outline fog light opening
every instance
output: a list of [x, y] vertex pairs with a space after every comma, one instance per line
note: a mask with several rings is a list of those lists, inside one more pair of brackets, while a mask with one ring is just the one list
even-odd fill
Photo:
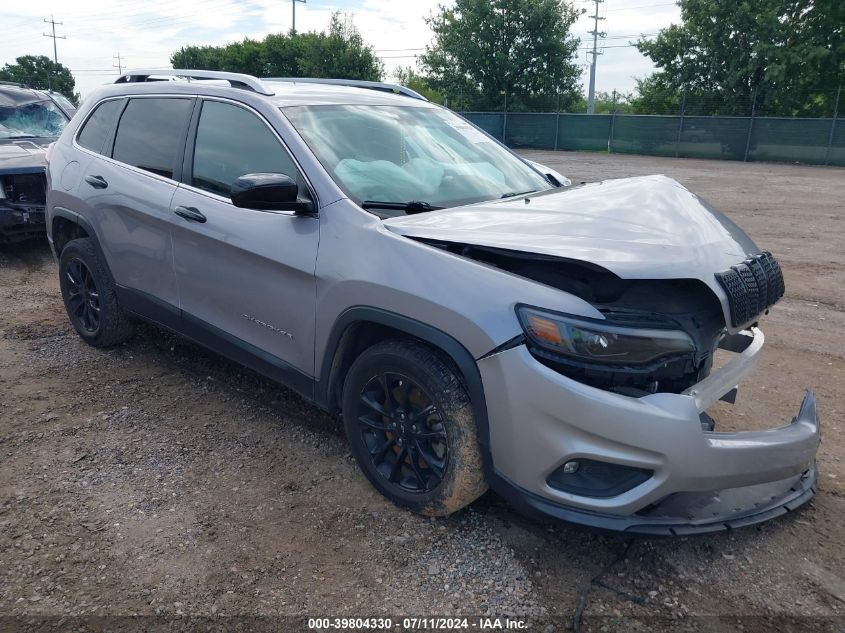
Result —
[[591, 459], [583, 459], [571, 460], [565, 462], [547, 477], [546, 482], [550, 487], [560, 491], [576, 495], [597, 498], [608, 498], [622, 494], [646, 482], [653, 474], [653, 470], [634, 467]]

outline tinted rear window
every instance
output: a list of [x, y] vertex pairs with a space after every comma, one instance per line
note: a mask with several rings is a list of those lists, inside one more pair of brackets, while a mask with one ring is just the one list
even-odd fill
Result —
[[84, 124], [77, 138], [78, 144], [85, 148], [98, 153], [104, 153], [104, 145], [112, 130], [115, 122], [124, 104], [124, 100], [118, 99], [104, 102], [97, 106], [92, 114]]
[[168, 178], [172, 178], [183, 146], [185, 129], [192, 106], [191, 99], [161, 98], [146, 98], [142, 99], [131, 99], [120, 119], [114, 145], [113, 159]]

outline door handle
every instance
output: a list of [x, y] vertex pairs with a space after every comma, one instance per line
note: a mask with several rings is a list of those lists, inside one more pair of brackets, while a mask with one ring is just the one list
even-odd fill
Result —
[[85, 177], [86, 183], [97, 189], [103, 189], [108, 187], [108, 183], [102, 176], [96, 175], [89, 175]]
[[174, 213], [188, 220], [200, 223], [205, 223], [208, 218], [197, 209], [193, 207], [178, 206], [174, 209]]

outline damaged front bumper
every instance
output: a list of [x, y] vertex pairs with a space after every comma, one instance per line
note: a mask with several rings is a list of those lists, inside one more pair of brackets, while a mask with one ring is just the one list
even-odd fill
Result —
[[567, 378], [537, 361], [524, 345], [509, 349], [478, 361], [487, 398], [491, 448], [497, 488], [521, 509], [599, 528], [651, 534], [685, 534], [717, 531], [757, 523], [797, 508], [813, 496], [816, 484], [815, 456], [819, 442], [819, 426], [814, 395], [808, 391], [796, 417], [787, 425], [767, 430], [723, 433], [707, 430], [700, 415], [715, 402], [730, 393], [758, 363], [764, 340], [761, 330], [755, 328], [726, 339], [723, 346], [736, 354], [730, 362], [682, 394], [658, 393], [636, 398], [594, 388]]
[[46, 181], [43, 167], [33, 170], [16, 170], [0, 172], [0, 244], [21, 242], [29, 239], [43, 237], [46, 231], [45, 216], [45, 195]]
[[46, 231], [45, 218], [45, 207], [41, 205], [27, 205], [9, 204], [4, 200], [0, 200], [0, 243], [10, 243], [43, 237]]

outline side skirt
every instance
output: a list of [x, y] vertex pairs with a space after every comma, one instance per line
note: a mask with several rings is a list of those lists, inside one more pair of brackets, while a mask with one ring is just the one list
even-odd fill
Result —
[[317, 390], [317, 381], [283, 360], [196, 317], [143, 292], [119, 286], [115, 286], [118, 298], [125, 310], [134, 316], [184, 337], [205, 348], [253, 370], [295, 391], [310, 403], [320, 407], [315, 397]]

